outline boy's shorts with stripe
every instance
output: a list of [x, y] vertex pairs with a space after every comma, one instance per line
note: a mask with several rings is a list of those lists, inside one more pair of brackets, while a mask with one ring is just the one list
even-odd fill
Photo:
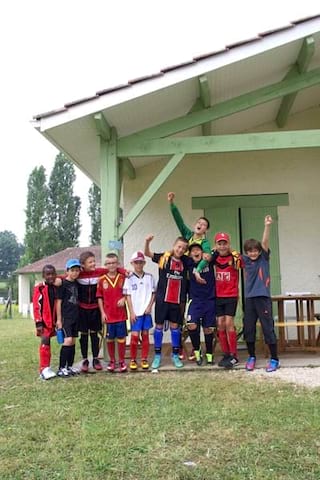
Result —
[[148, 330], [152, 328], [153, 324], [151, 315], [149, 314], [143, 314], [145, 315], [137, 316], [135, 322], [131, 324], [131, 331], [139, 332], [144, 330]]
[[211, 300], [204, 302], [199, 302], [191, 301], [188, 308], [187, 315], [187, 324], [196, 323], [194, 324], [201, 325], [205, 328], [212, 327], [216, 327], [216, 309], [215, 300]]

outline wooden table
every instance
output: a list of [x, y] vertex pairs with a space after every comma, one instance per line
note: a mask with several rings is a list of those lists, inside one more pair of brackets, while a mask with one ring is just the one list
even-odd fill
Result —
[[[314, 301], [320, 301], [320, 294], [316, 294], [298, 295], [294, 294], [292, 295], [277, 295], [272, 297], [272, 301], [276, 303], [278, 308], [278, 321], [275, 321], [275, 325], [278, 329], [278, 339], [279, 351], [294, 350], [307, 350], [320, 351], [320, 335], [316, 335], [316, 326], [320, 326], [320, 321], [315, 318]], [[295, 302], [295, 317], [285, 318], [285, 301]], [[286, 337], [287, 327], [297, 327], [297, 340], [291, 340]]]

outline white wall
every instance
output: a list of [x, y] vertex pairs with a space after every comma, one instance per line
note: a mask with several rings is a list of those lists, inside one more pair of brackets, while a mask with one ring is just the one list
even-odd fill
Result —
[[[125, 236], [125, 265], [134, 250], [143, 249], [144, 239], [147, 233], [153, 233], [155, 238], [152, 244], [153, 251], [162, 251], [170, 248], [178, 233], [168, 208], [166, 193], [173, 190], [176, 194], [176, 202], [182, 213], [186, 224], [192, 226], [202, 211], [192, 209], [190, 200], [194, 196], [239, 195], [277, 193], [289, 193], [289, 206], [279, 207], [279, 235], [280, 261], [282, 280], [282, 291], [303, 291], [320, 292], [320, 257], [318, 253], [318, 246], [320, 242], [320, 221], [319, 217], [320, 193], [319, 185], [320, 173], [320, 148], [295, 150], [207, 155], [186, 157], [154, 197], [148, 206]], [[126, 213], [144, 191], [164, 164], [162, 160], [137, 169], [137, 179], [125, 182], [124, 209]], [[320, 128], [320, 108], [292, 116], [286, 129]], [[257, 131], [269, 131], [276, 128], [273, 124], [257, 128]], [[146, 269], [156, 274], [156, 266], [149, 262]]]

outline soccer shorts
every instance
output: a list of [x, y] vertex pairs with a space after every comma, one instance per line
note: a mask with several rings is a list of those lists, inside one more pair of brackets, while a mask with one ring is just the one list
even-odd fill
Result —
[[99, 308], [90, 309], [86, 309], [79, 307], [79, 331], [82, 333], [88, 333], [89, 331], [94, 332], [100, 332], [102, 329], [101, 316]]
[[234, 317], [236, 313], [237, 308], [238, 298], [236, 297], [222, 297], [216, 299], [216, 313], [217, 317], [224, 316], [229, 316]]
[[105, 324], [107, 325], [107, 331], [106, 336], [107, 340], [113, 340], [117, 338], [123, 338], [127, 336], [127, 330], [126, 321], [118, 321], [120, 322], [109, 323]]
[[134, 332], [138, 332], [151, 329], [153, 325], [152, 318], [150, 314], [143, 314], [145, 315], [138, 316], [136, 317], [136, 321], [133, 323], [131, 323], [131, 331]]
[[199, 302], [191, 301], [187, 313], [187, 324], [193, 324], [202, 325], [203, 328], [216, 327], [216, 311], [215, 300], [210, 300], [205, 302]]

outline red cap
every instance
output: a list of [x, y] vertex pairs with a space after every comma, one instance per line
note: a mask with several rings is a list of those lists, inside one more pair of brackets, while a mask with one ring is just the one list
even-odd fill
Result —
[[141, 251], [137, 251], [133, 253], [130, 260], [131, 262], [136, 261], [145, 261], [145, 257], [143, 252]]
[[214, 240], [216, 242], [218, 242], [223, 240], [227, 242], [230, 242], [230, 236], [226, 233], [220, 232], [216, 234]]

